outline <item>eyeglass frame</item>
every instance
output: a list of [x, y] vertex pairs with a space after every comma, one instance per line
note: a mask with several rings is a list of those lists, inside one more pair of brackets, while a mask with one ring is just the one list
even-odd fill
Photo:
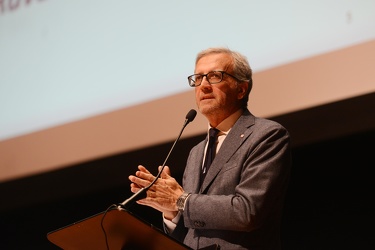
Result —
[[[234, 75], [230, 74], [225, 71], [215, 70], [216, 71], [211, 71], [206, 74], [194, 74], [187, 77], [188, 78], [188, 82], [190, 87], [197, 87], [201, 85], [204, 77], [206, 77], [206, 80], [211, 84], [216, 84], [222, 82], [224, 74], [226, 74], [232, 77], [238, 81], [242, 81], [235, 77]], [[220, 72], [221, 74], [221, 78], [219, 82], [211, 83], [209, 79], [207, 77], [208, 74], [214, 73], [216, 72]], [[198, 85], [196, 85], [194, 80], [191, 79], [191, 77], [195, 76], [198, 75], [202, 77], [202, 79]], [[194, 82], [194, 85], [189, 84], [192, 82]]]

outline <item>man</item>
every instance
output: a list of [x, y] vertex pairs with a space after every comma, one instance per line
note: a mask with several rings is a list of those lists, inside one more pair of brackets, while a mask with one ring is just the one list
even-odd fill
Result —
[[[201, 142], [190, 151], [181, 186], [171, 177], [169, 168], [165, 167], [160, 177], [147, 192], [147, 197], [136, 202], [152, 207], [162, 212], [167, 232], [193, 249], [200, 249], [217, 243], [221, 249], [269, 249], [276, 250], [281, 248], [280, 234], [283, 203], [290, 173], [291, 163], [289, 135], [286, 129], [276, 122], [253, 116], [247, 108], [248, 97], [252, 87], [252, 71], [247, 60], [243, 55], [225, 48], [210, 48], [197, 55], [194, 75], [188, 77], [189, 85], [195, 88], [195, 96], [198, 109], [208, 120], [209, 128], [216, 128], [219, 132], [216, 141], [216, 155], [211, 165], [206, 168], [203, 163], [208, 154], [206, 150], [208, 139]], [[135, 175], [128, 176], [131, 182], [131, 191], [135, 192], [151, 183], [154, 177], [144, 166], [139, 166]]]

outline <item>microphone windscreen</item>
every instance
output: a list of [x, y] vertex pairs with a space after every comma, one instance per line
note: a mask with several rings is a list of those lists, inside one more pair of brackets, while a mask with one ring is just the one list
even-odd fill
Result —
[[186, 118], [188, 122], [192, 122], [195, 118], [197, 113], [197, 111], [193, 109], [192, 109], [187, 113]]

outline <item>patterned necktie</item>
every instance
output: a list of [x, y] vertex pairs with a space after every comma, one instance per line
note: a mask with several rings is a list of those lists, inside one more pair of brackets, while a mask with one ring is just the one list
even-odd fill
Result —
[[211, 164], [213, 160], [216, 153], [216, 147], [215, 143], [217, 139], [217, 136], [219, 132], [220, 131], [214, 128], [210, 128], [209, 133], [209, 140], [207, 148], [206, 153], [205, 159], [201, 175], [201, 183], [202, 183]]

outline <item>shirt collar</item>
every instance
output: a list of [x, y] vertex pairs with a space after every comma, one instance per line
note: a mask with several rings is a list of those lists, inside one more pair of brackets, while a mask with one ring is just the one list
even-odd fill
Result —
[[[221, 131], [220, 132], [219, 134], [223, 134], [221, 133], [227, 134], [233, 126], [238, 119], [242, 114], [243, 113], [243, 109], [241, 108], [239, 109], [224, 120], [215, 128]], [[209, 124], [208, 129], [212, 128], [211, 127]]]

